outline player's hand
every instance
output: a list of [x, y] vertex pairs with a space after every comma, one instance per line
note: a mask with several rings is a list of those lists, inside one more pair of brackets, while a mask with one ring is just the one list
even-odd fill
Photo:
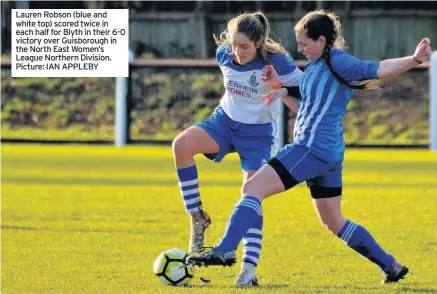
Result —
[[273, 103], [279, 98], [283, 96], [286, 96], [288, 92], [287, 89], [281, 88], [280, 89], [271, 91], [268, 93], [261, 96], [260, 100], [266, 100], [266, 102], [265, 106], [269, 106]]
[[430, 44], [431, 43], [429, 38], [424, 38], [417, 46], [415, 51], [414, 56], [416, 59], [422, 62], [426, 61], [430, 56], [432, 54], [432, 50]]
[[281, 86], [281, 82], [279, 78], [279, 76], [275, 69], [272, 65], [267, 65], [262, 69], [261, 73], [261, 77], [265, 84], [270, 87], [270, 88], [275, 89], [279, 88]]

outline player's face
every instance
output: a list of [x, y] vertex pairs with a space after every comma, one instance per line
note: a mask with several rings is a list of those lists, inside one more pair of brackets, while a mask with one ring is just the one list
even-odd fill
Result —
[[238, 33], [232, 36], [231, 35], [232, 45], [232, 49], [235, 56], [235, 61], [239, 63], [240, 64], [245, 64], [253, 60], [255, 57], [257, 53], [257, 49], [254, 41], [250, 40], [244, 33]]
[[325, 40], [324, 36], [320, 36], [318, 40], [315, 41], [310, 38], [307, 37], [306, 32], [302, 31], [297, 31], [295, 32], [296, 36], [296, 40], [298, 44], [298, 51], [302, 53], [311, 61], [317, 60], [318, 58], [322, 56], [323, 50], [325, 43], [324, 39]]

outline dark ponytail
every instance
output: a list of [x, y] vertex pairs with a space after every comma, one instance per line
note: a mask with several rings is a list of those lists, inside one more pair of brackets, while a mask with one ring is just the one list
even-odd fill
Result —
[[269, 25], [267, 20], [263, 13], [259, 12], [257, 12], [253, 14], [260, 22], [262, 25], [264, 32], [264, 37], [268, 35]]
[[332, 67], [330, 60], [331, 47], [329, 46], [325, 46], [325, 49], [322, 56], [327, 66], [330, 71], [339, 82], [348, 87], [354, 89], [367, 89], [366, 85], [367, 85], [368, 82], [362, 84], [356, 85], [351, 85], [335, 71]]

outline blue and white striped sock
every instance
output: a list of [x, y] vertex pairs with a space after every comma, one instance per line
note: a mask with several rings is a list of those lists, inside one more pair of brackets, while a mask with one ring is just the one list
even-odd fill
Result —
[[240, 201], [235, 207], [230, 219], [228, 221], [225, 233], [222, 239], [215, 249], [221, 252], [226, 252], [231, 251], [236, 249], [248, 230], [254, 226], [260, 214], [261, 208], [261, 202], [255, 197], [246, 195]]
[[262, 238], [263, 216], [259, 215], [254, 226], [248, 230], [243, 239], [243, 256], [242, 258], [243, 262], [247, 262], [257, 266], [259, 261], [260, 254], [262, 247]]
[[187, 214], [192, 214], [201, 210], [202, 210], [199, 191], [198, 176], [196, 165], [192, 165], [194, 166], [183, 168], [177, 169], [177, 173], [179, 181], [180, 190], [186, 210]]
[[338, 234], [338, 237], [342, 239], [348, 246], [372, 262], [376, 264], [385, 272], [389, 271], [391, 267], [395, 260], [394, 257], [385, 252], [372, 236], [365, 228], [360, 225], [349, 220], [347, 220], [344, 226]]

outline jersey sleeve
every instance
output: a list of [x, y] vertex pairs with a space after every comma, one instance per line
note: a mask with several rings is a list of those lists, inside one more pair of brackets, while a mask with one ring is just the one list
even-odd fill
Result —
[[271, 56], [272, 64], [278, 73], [280, 79], [282, 84], [290, 87], [299, 86], [303, 74], [302, 72], [291, 59], [288, 55], [275, 54]]
[[377, 70], [379, 66], [379, 62], [368, 61], [366, 60], [361, 60], [349, 54], [343, 50], [335, 49], [331, 51], [331, 64], [333, 69], [343, 78], [347, 81], [355, 81], [373, 79], [378, 79]]
[[224, 65], [227, 58], [229, 58], [229, 53], [231, 49], [230, 50], [230, 45], [226, 44], [221, 44], [221, 45], [217, 47], [216, 54], [216, 59], [219, 66], [220, 66]]

